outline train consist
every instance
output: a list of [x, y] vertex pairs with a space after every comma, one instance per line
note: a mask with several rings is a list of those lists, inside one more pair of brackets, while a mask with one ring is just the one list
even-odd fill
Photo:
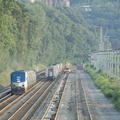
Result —
[[79, 64], [77, 67], [78, 70], [83, 70], [83, 64]]
[[[15, 71], [11, 73], [11, 94], [22, 94], [24, 93], [32, 86], [37, 82], [37, 78], [39, 75], [36, 71], [32, 70], [29, 70], [25, 71], [21, 70], [19, 71]], [[56, 64], [52, 65], [46, 69], [45, 73], [45, 77], [49, 80], [54, 80], [61, 72], [63, 68], [63, 67], [62, 63], [58, 63], [60, 64]]]
[[22, 71], [16, 71], [11, 73], [11, 93], [14, 94], [22, 94], [26, 92], [35, 82], [36, 84], [37, 79], [35, 78], [37, 78], [36, 73], [34, 70], [29, 70], [25, 71], [21, 70]]
[[54, 64], [47, 68], [45, 72], [45, 76], [48, 80], [52, 80], [56, 79], [58, 75], [62, 72], [63, 67], [62, 63], [57, 63], [59, 64]]

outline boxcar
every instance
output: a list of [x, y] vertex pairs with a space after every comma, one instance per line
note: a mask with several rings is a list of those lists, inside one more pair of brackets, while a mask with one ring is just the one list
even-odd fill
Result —
[[45, 77], [50, 80], [52, 80], [56, 79], [59, 74], [61, 73], [62, 69], [62, 63], [58, 64], [54, 64], [47, 68], [45, 73]]
[[77, 66], [78, 71], [79, 70], [83, 70], [83, 64], [81, 64]]

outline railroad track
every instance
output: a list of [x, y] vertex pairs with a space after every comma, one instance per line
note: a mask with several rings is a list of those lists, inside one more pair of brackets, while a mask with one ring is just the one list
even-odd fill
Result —
[[[6, 106], [4, 103], [5, 108], [3, 107], [3, 111], [4, 110], [3, 112], [1, 107], [0, 110], [0, 116], [3, 116], [1, 118], [5, 120], [30, 120], [33, 115], [38, 108], [42, 109], [43, 105], [41, 104], [45, 104], [43, 102], [49, 93], [51, 95], [51, 89], [57, 81], [58, 80], [53, 80], [55, 81], [49, 81], [43, 82], [44, 81], [40, 81], [45, 84], [40, 84], [37, 86], [41, 86], [33, 92], [33, 91], [28, 94], [30, 94], [28, 98], [27, 93], [23, 94], [25, 96], [21, 97], [22, 95], [17, 98], [14, 98], [18, 96], [15, 96], [8, 101], [16, 101], [17, 102], [13, 102], [8, 108], [7, 102], [6, 101]], [[76, 106], [76, 110], [75, 111], [77, 116], [75, 117], [79, 120], [92, 120], [92, 116], [90, 112], [89, 105], [87, 101], [86, 93], [85, 92], [84, 85], [81, 78], [82, 73], [79, 74], [74, 74], [77, 75], [77, 79], [74, 79], [75, 82], [71, 82], [74, 83], [75, 87], [76, 97], [76, 101], [74, 105]], [[53, 96], [53, 98], [51, 96], [51, 102], [47, 105], [46, 110], [46, 111], [47, 112], [38, 113], [42, 115], [42, 117], [40, 116], [38, 117], [42, 120], [52, 119], [57, 120], [59, 116], [60, 119], [61, 109], [63, 102], [61, 101], [64, 101], [63, 95], [65, 96], [66, 93], [64, 92], [66, 83], [66, 80], [68, 76], [64, 77], [66, 78], [62, 78], [65, 80], [61, 80], [60, 84], [57, 90]], [[25, 99], [22, 98], [26, 96], [27, 96]], [[0, 104], [0, 106], [2, 106], [4, 105]], [[72, 83], [70, 82], [69, 82], [70, 85]], [[34, 86], [35, 88], [37, 87], [35, 86]], [[37, 115], [36, 118], [38, 118]], [[73, 87], [73, 85], [71, 86]], [[69, 88], [71, 88], [70, 86]], [[44, 113], [44, 115], [42, 114]], [[22, 99], [24, 100], [21, 100]], [[9, 103], [11, 102], [8, 102]], [[15, 104], [17, 105], [14, 105]], [[6, 116], [8, 117], [5, 117]]]
[[60, 75], [57, 79], [56, 81], [55, 79], [55, 83], [52, 88], [53, 89], [50, 89], [48, 93], [46, 94], [48, 94], [44, 100], [40, 105], [38, 109], [35, 111], [33, 115], [29, 120], [41, 120], [47, 110], [48, 106], [49, 106], [50, 102], [52, 99], [56, 91], [59, 86], [65, 75], [64, 74]]
[[36, 72], [37, 76], [37, 81], [39, 81], [45, 77], [45, 70], [41, 70], [41, 71]]
[[[15, 95], [14, 95], [10, 97], [1, 103], [0, 104], [0, 116], [8, 109], [17, 102], [21, 97], [19, 98], [19, 96]], [[17, 99], [18, 97], [19, 99]]]
[[[44, 92], [35, 103], [24, 116], [22, 119], [23, 120], [29, 119], [30, 120], [30, 119], [35, 112], [39, 107], [40, 110], [42, 106], [42, 109], [44, 105], [42, 105], [46, 103], [44, 103], [44, 99], [46, 101], [45, 99], [47, 98], [48, 100], [48, 97], [52, 96], [51, 95], [52, 88], [54, 88], [56, 83], [59, 83], [60, 77], [59, 75], [58, 78], [53, 81], [52, 82], [47, 88]], [[35, 115], [35, 120], [38, 116], [40, 115]], [[50, 95], [51, 96], [49, 96], [49, 95]], [[32, 113], [32, 114], [31, 115], [31, 113]], [[40, 113], [39, 112], [39, 114], [40, 114]]]
[[[32, 113], [32, 111], [34, 108], [35, 107], [38, 105], [37, 102], [39, 100], [40, 96], [44, 96], [42, 94], [47, 88], [51, 83], [51, 81], [47, 81], [42, 87], [42, 88], [37, 91], [33, 96], [30, 97], [32, 98], [29, 98], [16, 112], [7, 120], [27, 120], [25, 119], [29, 117], [29, 113]], [[43, 99], [43, 97], [40, 98]]]
[[[20, 107], [19, 106], [29, 99], [32, 95], [34, 95], [37, 90], [38, 92], [38, 89], [42, 88], [42, 87], [46, 82], [46, 80], [41, 80], [43, 81], [38, 82], [38, 84], [37, 84], [30, 89], [25, 93], [19, 96], [20, 95], [14, 95], [7, 99], [1, 103], [0, 104], [0, 114], [1, 118], [0, 116], [1, 119], [3, 116], [3, 119], [5, 115], [3, 114], [6, 113], [8, 111], [9, 114], [8, 117], [11, 113], [10, 109], [11, 109], [14, 105], [16, 109]], [[29, 96], [24, 100], [22, 102], [21, 100], [26, 96]], [[20, 105], [17, 104], [21, 101], [21, 103]], [[12, 110], [13, 112], [17, 110]], [[18, 105], [18, 107], [16, 107], [17, 105]]]
[[[11, 89], [9, 84], [8, 86], [4, 87], [6, 88], [1, 91], [0, 92], [0, 103], [1, 103], [7, 99], [9, 99], [10, 96], [11, 98]], [[37, 72], [37, 82], [39, 82], [44, 79], [44, 70]]]
[[11, 95], [11, 91], [10, 86], [11, 85], [7, 86], [6, 85], [5, 90], [4, 88], [1, 92], [0, 90], [0, 102], [1, 102], [9, 96]]
[[[64, 86], [62, 90], [61, 89], [59, 93], [57, 90], [49, 105], [44, 115], [41, 120], [51, 120], [49, 119], [53, 120], [70, 119], [87, 120], [92, 120], [92, 119], [89, 107], [87, 100], [86, 94], [85, 92], [84, 85], [80, 76], [79, 77], [79, 73], [75, 74], [71, 74], [67, 81], [66, 82], [67, 85]], [[62, 88], [61, 86], [60, 88]], [[59, 91], [59, 88], [58, 89]], [[71, 92], [68, 92], [69, 91]]]
[[10, 85], [6, 86], [3, 90], [0, 90], [0, 94], [10, 89]]
[[57, 120], [57, 118], [59, 111], [59, 106], [61, 106], [61, 102], [60, 102], [62, 98], [62, 94], [64, 93], [64, 89], [68, 75], [64, 76], [64, 77], [61, 82], [56, 91], [51, 101], [50, 100], [50, 104], [49, 104], [47, 109], [41, 120], [48, 120], [46, 119], [53, 120]]
[[[59, 115], [60, 109], [62, 105], [62, 102], [61, 102], [63, 98], [63, 95], [65, 90], [66, 80], [65, 83], [62, 84], [64, 85], [62, 90], [63, 90], [61, 94], [62, 94], [61, 97], [61, 98], [58, 108], [57, 112], [54, 118], [54, 120], [57, 120]], [[68, 76], [68, 73], [65, 79], [67, 80]]]
[[[86, 94], [85, 91], [85, 89], [81, 78], [82, 74], [82, 73], [81, 71], [80, 76], [79, 78], [81, 79], [77, 80], [76, 85], [76, 97], [77, 111], [77, 116], [78, 120], [92, 120], [92, 117], [89, 107]], [[82, 108], [82, 112], [81, 110]]]
[[3, 94], [0, 98], [0, 103], [1, 103], [7, 99], [11, 96], [11, 91], [10, 91], [7, 93]]
[[[45, 82], [44, 83], [41, 87], [39, 87], [39, 89], [33, 93], [34, 90], [33, 89], [31, 94], [31, 91], [28, 99], [27, 93], [23, 94], [23, 97], [21, 97], [22, 95], [21, 96], [17, 98], [18, 100], [15, 99], [16, 103], [12, 103], [11, 106], [12, 107], [6, 108], [5, 109], [5, 110], [1, 112], [0, 116], [1, 116], [0, 118], [6, 120], [23, 120], [30, 119], [38, 107], [40, 107], [42, 103], [48, 94], [48, 92], [49, 94], [51, 90], [54, 85], [58, 80], [50, 81], [49, 80]], [[39, 86], [40, 86], [41, 85], [37, 85]], [[26, 99], [23, 99], [24, 98]]]

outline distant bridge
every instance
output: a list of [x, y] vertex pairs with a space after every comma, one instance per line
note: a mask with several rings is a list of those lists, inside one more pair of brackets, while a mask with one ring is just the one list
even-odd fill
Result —
[[94, 66], [97, 70], [101, 70], [102, 72], [106, 73], [110, 76], [117, 76], [117, 78], [120, 74], [120, 49], [116, 50], [110, 50], [100, 51], [92, 53], [91, 52], [91, 56], [90, 58], [91, 64], [95, 65]]

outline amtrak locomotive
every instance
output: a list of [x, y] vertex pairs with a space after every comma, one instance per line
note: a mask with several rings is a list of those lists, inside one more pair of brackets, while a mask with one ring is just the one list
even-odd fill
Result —
[[24, 71], [20, 70], [22, 71], [16, 71], [11, 73], [11, 93], [14, 94], [22, 94], [26, 92], [35, 82], [36, 84], [37, 79], [36, 78], [36, 72], [34, 70], [30, 70]]

